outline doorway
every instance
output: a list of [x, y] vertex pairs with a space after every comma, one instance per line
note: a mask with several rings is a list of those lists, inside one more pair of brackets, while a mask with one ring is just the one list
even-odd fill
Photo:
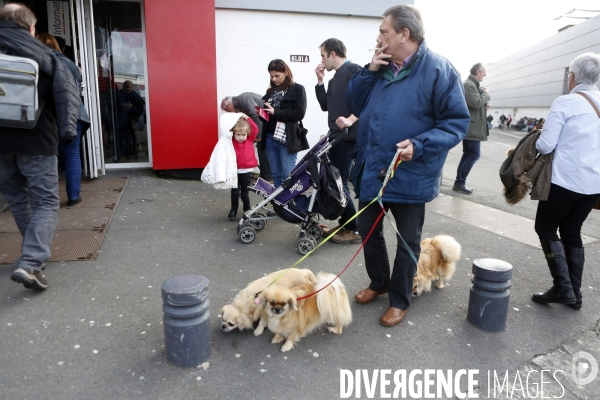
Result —
[[83, 78], [82, 97], [91, 119], [91, 126], [81, 143], [84, 161], [84, 174], [93, 178], [105, 173], [105, 169], [137, 168], [152, 167], [152, 161], [146, 79], [147, 73], [143, 2], [139, 0], [90, 0], [42, 1], [36, 0], [30, 6], [38, 19], [37, 32], [50, 32], [56, 37], [62, 37], [66, 43], [65, 54], [80, 66]]

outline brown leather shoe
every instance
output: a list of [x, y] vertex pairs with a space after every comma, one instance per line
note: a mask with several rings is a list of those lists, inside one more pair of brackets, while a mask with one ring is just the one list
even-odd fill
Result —
[[404, 318], [407, 312], [407, 309], [405, 310], [393, 307], [390, 307], [383, 315], [380, 319], [381, 324], [388, 327], [392, 327], [400, 323]]
[[373, 291], [368, 287], [358, 292], [355, 296], [355, 300], [360, 304], [367, 304], [371, 302], [377, 298], [379, 296], [388, 292], [387, 288], [381, 291]]

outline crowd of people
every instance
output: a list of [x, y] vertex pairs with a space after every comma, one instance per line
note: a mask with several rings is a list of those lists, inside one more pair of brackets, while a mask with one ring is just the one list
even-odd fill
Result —
[[[346, 46], [336, 38], [327, 39], [320, 45], [321, 61], [315, 69], [316, 78], [315, 95], [323, 111], [328, 113], [329, 134], [339, 139], [330, 154], [332, 162], [340, 171], [346, 196], [358, 198], [359, 215], [355, 222], [350, 221], [357, 212], [353, 201], [349, 201], [335, 228], [326, 228], [324, 233], [337, 243], [358, 243], [364, 240], [364, 259], [369, 284], [355, 295], [356, 302], [367, 305], [384, 293], [388, 293], [389, 307], [380, 318], [381, 325], [392, 327], [404, 320], [410, 304], [425, 215], [425, 204], [439, 195], [443, 167], [449, 150], [462, 142], [463, 152], [453, 189], [466, 195], [474, 191], [466, 186], [467, 177], [481, 153], [481, 143], [489, 136], [489, 91], [480, 85], [487, 72], [482, 63], [475, 64], [465, 82], [447, 59], [429, 49], [425, 40], [423, 22], [417, 8], [400, 4], [384, 11], [371, 62], [363, 67], [346, 60]], [[20, 128], [3, 128], [0, 144], [0, 190], [9, 203], [24, 240], [22, 255], [16, 262], [12, 279], [31, 289], [46, 289], [47, 283], [40, 273], [49, 257], [58, 206], [57, 157], [59, 140], [68, 147], [80, 136], [82, 119], [76, 70], [54, 51], [35, 39], [35, 17], [25, 6], [10, 4], [0, 10], [0, 52], [35, 59], [40, 64], [42, 73], [38, 85], [44, 108], [35, 128], [26, 136]], [[547, 121], [522, 118], [526, 128], [542, 129], [536, 147], [540, 154], [554, 153], [548, 198], [539, 201], [535, 225], [553, 281], [552, 287], [544, 293], [534, 295], [532, 300], [542, 303], [563, 303], [579, 309], [582, 305], [581, 286], [584, 260], [580, 229], [592, 208], [600, 199], [600, 161], [597, 155], [600, 148], [600, 93], [595, 85], [600, 81], [600, 54], [587, 53], [574, 58], [569, 69], [569, 94], [558, 98], [552, 105]], [[231, 146], [224, 154], [235, 163], [236, 185], [232, 186], [229, 219], [235, 219], [241, 196], [243, 211], [249, 210], [248, 188], [252, 169], [259, 165], [261, 177], [279, 187], [296, 164], [298, 152], [309, 148], [302, 121], [306, 114], [307, 96], [304, 86], [295, 81], [290, 67], [280, 58], [268, 62], [269, 85], [264, 95], [251, 93], [225, 97], [222, 101], [221, 139]], [[399, 153], [400, 162], [393, 178], [388, 181], [381, 199], [383, 209], [392, 213], [400, 237], [392, 266], [384, 236], [380, 205], [371, 201], [379, 195], [382, 184], [381, 175]], [[512, 117], [499, 116], [500, 125], [510, 127]], [[333, 70], [337, 72], [324, 88], [324, 75]], [[349, 180], [353, 183], [354, 197], [349, 190]], [[258, 145], [258, 160], [254, 152], [255, 141]]]

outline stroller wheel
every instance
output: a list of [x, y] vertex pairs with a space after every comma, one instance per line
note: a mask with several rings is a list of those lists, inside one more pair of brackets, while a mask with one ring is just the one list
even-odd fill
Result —
[[[266, 225], [266, 220], [262, 219], [260, 220], [256, 220], [252, 221], [251, 219], [250, 223], [255, 230], [258, 231], [262, 230]], [[261, 212], [257, 212], [251, 217], [254, 218], [266, 218], [265, 214]]]
[[323, 233], [322, 227], [317, 224], [315, 225], [310, 225], [307, 230], [307, 234], [311, 236], [317, 241], [322, 237]]
[[256, 232], [254, 228], [250, 226], [243, 226], [239, 231], [238, 235], [241, 242], [245, 244], [249, 244], [253, 242], [254, 241], [256, 236]]
[[311, 238], [302, 238], [298, 240], [297, 245], [297, 250], [301, 255], [305, 255], [311, 251], [315, 248], [315, 241], [311, 240]]

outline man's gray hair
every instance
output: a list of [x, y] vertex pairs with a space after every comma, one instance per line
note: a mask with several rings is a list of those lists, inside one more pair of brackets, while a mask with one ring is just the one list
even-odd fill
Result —
[[484, 68], [484, 67], [483, 63], [477, 63], [473, 65], [470, 71], [470, 72], [472, 75], [476, 75], [477, 73], [478, 72], [483, 70]]
[[223, 97], [221, 104], [221, 108], [223, 111], [227, 111], [227, 105], [229, 104], [233, 104], [232, 96], [228, 96], [224, 98]]
[[3, 6], [0, 10], [0, 19], [9, 20], [17, 24], [23, 28], [29, 30], [31, 26], [35, 26], [37, 22], [35, 15], [30, 9], [23, 4], [19, 3], [10, 3]]
[[421, 43], [424, 39], [425, 32], [422, 19], [419, 11], [414, 7], [410, 5], [399, 5], [388, 8], [384, 13], [383, 17], [391, 16], [392, 24], [397, 34], [405, 28], [409, 30], [409, 39], [415, 42]]
[[596, 84], [600, 79], [600, 54], [588, 52], [580, 55], [573, 60], [570, 65], [569, 72], [574, 73], [575, 82], [582, 84]]

